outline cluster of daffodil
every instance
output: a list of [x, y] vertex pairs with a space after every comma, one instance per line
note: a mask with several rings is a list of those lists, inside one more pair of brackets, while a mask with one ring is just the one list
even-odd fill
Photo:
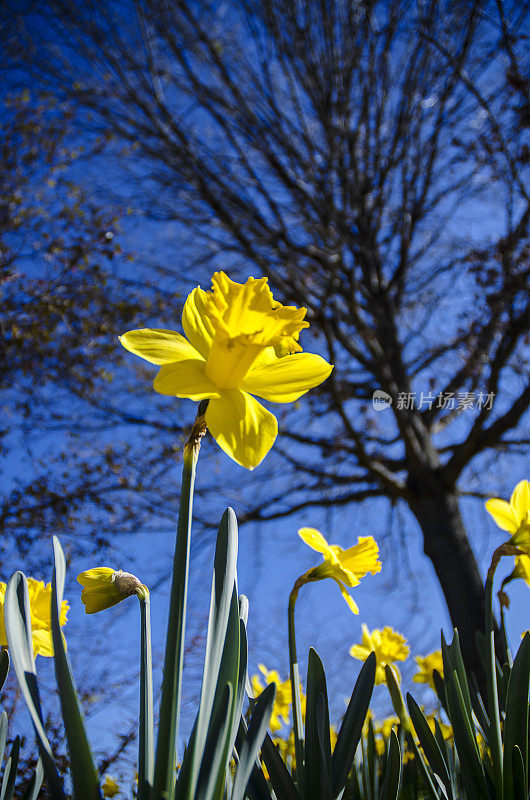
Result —
[[[378, 755], [383, 756], [386, 750], [387, 743], [393, 730], [397, 730], [401, 724], [400, 719], [395, 715], [391, 715], [387, 717], [382, 721], [376, 721], [371, 710], [369, 710], [363, 728], [363, 737], [366, 741], [370, 736], [374, 736], [375, 747]], [[426, 714], [422, 706], [422, 711], [424, 711], [426, 720], [432, 733], [435, 734], [435, 719], [438, 724], [443, 736], [444, 741], [450, 742], [453, 737], [453, 732], [451, 726], [440, 720], [439, 714], [433, 711]], [[403, 755], [405, 762], [414, 758], [414, 752], [410, 749], [406, 748]], [[417, 735], [413, 732], [414, 740], [417, 746], [419, 743]]]
[[[192, 735], [178, 764], [177, 751], [195, 470], [202, 438], [208, 430], [222, 450], [236, 463], [252, 471], [272, 448], [278, 432], [277, 419], [255, 397], [274, 403], [292, 403], [328, 378], [333, 368], [320, 355], [304, 353], [298, 339], [307, 326], [306, 309], [282, 305], [273, 298], [266, 278], [250, 278], [241, 285], [222, 272], [213, 274], [211, 292], [196, 287], [185, 301], [181, 323], [185, 336], [167, 329], [140, 329], [122, 335], [123, 347], [160, 368], [152, 384], [158, 393], [199, 402], [197, 417], [183, 452], [183, 470], [156, 744], [154, 722], [149, 590], [134, 574], [110, 567], [91, 568], [78, 575], [86, 614], [95, 614], [136, 595], [140, 606], [140, 701], [136, 800], [244, 800], [249, 798], [307, 800], [433, 798], [507, 800], [528, 796], [528, 694], [530, 682], [530, 635], [524, 636], [515, 659], [498, 669], [495, 661], [492, 593], [495, 570], [503, 557], [516, 558], [511, 573], [503, 580], [499, 594], [502, 633], [505, 637], [504, 610], [510, 605], [504, 589], [511, 580], [522, 578], [530, 587], [530, 490], [528, 481], [520, 481], [508, 502], [495, 498], [486, 503], [487, 510], [510, 537], [494, 552], [486, 583], [487, 604], [485, 662], [487, 693], [482, 700], [466, 675], [457, 635], [448, 646], [442, 636], [442, 649], [416, 658], [418, 670], [412, 679], [433, 689], [449, 723], [438, 712], [426, 714], [409, 693], [404, 700], [398, 663], [407, 660], [410, 650], [404, 637], [389, 627], [371, 630], [362, 624], [362, 642], [351, 645], [350, 656], [363, 662], [339, 729], [330, 723], [325, 671], [316, 651], [310, 649], [304, 694], [299, 674], [295, 629], [295, 608], [300, 588], [329, 578], [336, 583], [351, 613], [360, 613], [351, 592], [367, 575], [381, 572], [378, 544], [368, 535], [346, 549], [329, 543], [316, 528], [302, 527], [298, 536], [323, 559], [295, 580], [288, 604], [290, 678], [282, 680], [278, 672], [261, 666], [250, 682], [246, 674], [248, 601], [237, 593], [237, 522], [231, 508], [224, 512], [218, 531], [202, 688]], [[44, 774], [51, 800], [66, 800], [65, 790], [44, 728], [34, 661], [36, 655], [53, 656], [71, 764], [71, 781], [74, 800], [92, 800], [126, 794], [110, 774], [101, 781], [94, 765], [62, 633], [69, 605], [64, 598], [65, 558], [58, 540], [54, 538], [54, 571], [51, 585], [17, 574], [0, 587], [0, 645], [0, 684], [5, 678], [9, 664], [8, 647], [21, 690], [31, 714], [41, 758], [26, 797], [35, 800]], [[368, 710], [374, 686], [385, 682], [396, 714], [377, 725]], [[15, 739], [2, 787], [2, 798], [12, 799], [19, 744]], [[5, 721], [0, 718], [0, 740], [5, 740]]]

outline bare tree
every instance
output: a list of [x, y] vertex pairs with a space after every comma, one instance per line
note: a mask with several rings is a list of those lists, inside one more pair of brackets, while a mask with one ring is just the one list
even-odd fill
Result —
[[[526, 4], [515, 2], [295, 0], [245, 0], [227, 5], [179, 0], [73, 4], [55, 0], [22, 19], [15, 38], [50, 87], [75, 104], [86, 127], [134, 146], [151, 215], [181, 224], [207, 265], [228, 267], [234, 272], [256, 270], [267, 276], [284, 301], [306, 306], [323, 354], [336, 365], [331, 379], [301, 408], [295, 425], [284, 429], [279, 451], [293, 480], [249, 511], [248, 519], [269, 519], [309, 506], [346, 505], [372, 496], [406, 504], [423, 531], [425, 553], [432, 561], [469, 664], [478, 671], [474, 633], [483, 626], [484, 594], [480, 572], [458, 506], [469, 471], [486, 453], [519, 452], [529, 443], [520, 426], [530, 400], [524, 346], [528, 336], [528, 227], [530, 204], [527, 185], [528, 147], [522, 136], [529, 123], [529, 97], [524, 60]], [[372, 410], [372, 395], [379, 388], [393, 401], [383, 414]]]

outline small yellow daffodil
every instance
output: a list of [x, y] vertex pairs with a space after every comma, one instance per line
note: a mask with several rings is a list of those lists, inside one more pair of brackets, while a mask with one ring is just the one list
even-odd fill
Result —
[[489, 499], [484, 506], [493, 518], [498, 527], [512, 535], [508, 543], [518, 548], [530, 557], [530, 484], [528, 480], [523, 480], [518, 483], [513, 491], [509, 502], [496, 498]]
[[376, 658], [376, 670], [375, 683], [378, 685], [385, 682], [385, 665], [389, 664], [397, 675], [397, 679], [400, 680], [400, 672], [393, 662], [406, 660], [410, 651], [405, 639], [402, 635], [396, 632], [390, 627], [386, 626], [383, 630], [374, 629], [371, 634], [364, 623], [362, 627], [363, 635], [361, 644], [352, 645], [349, 651], [351, 657], [364, 661], [368, 658], [371, 652], [375, 652]]
[[134, 594], [140, 597], [148, 594], [147, 588], [141, 583], [137, 577], [129, 573], [107, 567], [100, 567], [87, 570], [78, 575], [77, 580], [83, 587], [81, 598], [87, 614], [92, 614], [111, 607]]
[[434, 690], [436, 689], [433, 674], [435, 670], [443, 677], [443, 662], [441, 650], [438, 650], [426, 656], [420, 656], [414, 657], [420, 670], [413, 676], [413, 680], [418, 683], [424, 683], [429, 685]]
[[221, 448], [237, 463], [251, 470], [261, 462], [274, 443], [278, 428], [276, 417], [257, 401], [253, 395], [274, 403], [292, 402], [327, 379], [333, 367], [318, 355], [303, 353], [298, 341], [300, 331], [310, 324], [304, 320], [306, 309], [282, 305], [274, 300], [266, 278], [255, 279], [251, 277], [243, 284], [232, 281], [224, 272], [215, 272], [212, 278], [212, 292], [196, 287], [188, 297], [183, 308], [182, 324], [186, 338], [174, 331], [155, 329], [132, 330], [120, 337], [121, 344], [131, 352], [160, 367], [153, 384], [155, 391], [165, 395], [208, 401], [205, 419], [207, 427]]
[[[281, 682], [279, 674], [276, 670], [268, 670], [262, 663], [258, 667], [263, 676], [266, 685], [272, 683], [276, 683], [276, 694], [269, 726], [272, 732], [276, 732], [289, 722], [289, 714], [291, 703], [291, 683], [290, 679]], [[259, 676], [253, 675], [251, 681], [252, 689], [255, 697], [259, 695], [265, 688]]]
[[[495, 551], [494, 558], [499, 555], [516, 555], [514, 571], [503, 581], [503, 587], [514, 579], [523, 579], [530, 587], [530, 484], [528, 480], [523, 480], [518, 483], [512, 493], [509, 503], [499, 498], [492, 498], [486, 502], [486, 509], [500, 528], [512, 535], [506, 544], [507, 548], [502, 546]], [[503, 552], [504, 549], [510, 549], [510, 546], [518, 549], [509, 553]]]
[[[54, 655], [51, 626], [51, 601], [52, 589], [51, 582], [45, 585], [43, 581], [39, 581], [29, 577], [27, 581], [29, 600], [32, 631], [32, 639], [34, 655], [39, 655], [50, 657]], [[0, 645], [7, 646], [7, 640], [4, 621], [4, 606], [6, 587], [5, 582], [0, 582]], [[63, 599], [59, 620], [61, 628], [66, 624], [69, 605], [67, 601]]]
[[101, 786], [102, 793], [105, 798], [112, 798], [119, 793], [120, 789], [119, 784], [110, 776], [106, 776]]
[[368, 573], [375, 574], [381, 571], [381, 563], [378, 559], [378, 546], [373, 537], [358, 537], [358, 543], [345, 551], [339, 545], [330, 545], [317, 529], [306, 527], [299, 529], [298, 534], [306, 544], [314, 550], [322, 554], [324, 560], [322, 564], [310, 570], [296, 582], [295, 586], [299, 587], [303, 584], [328, 578], [333, 579], [338, 585], [342, 595], [352, 612], [358, 614], [359, 610], [357, 605], [347, 591], [346, 587], [355, 587], [360, 583], [360, 579]]

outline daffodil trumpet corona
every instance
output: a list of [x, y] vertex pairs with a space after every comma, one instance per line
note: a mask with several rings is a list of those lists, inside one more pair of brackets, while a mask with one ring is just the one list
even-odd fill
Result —
[[224, 272], [216, 272], [212, 277], [212, 290], [208, 292], [197, 286], [187, 298], [183, 308], [182, 325], [185, 336], [175, 331], [163, 329], [140, 329], [127, 332], [119, 339], [126, 349], [160, 368], [152, 386], [159, 393], [197, 401], [209, 400], [204, 419], [208, 429], [224, 452], [239, 464], [251, 470], [261, 462], [274, 443], [278, 429], [276, 417], [256, 400], [256, 396], [273, 403], [289, 403], [297, 400], [310, 389], [319, 385], [330, 375], [333, 367], [319, 355], [302, 352], [298, 334], [310, 325], [305, 319], [306, 309], [283, 305], [274, 300], [266, 278], [250, 278], [243, 284], [232, 281]]

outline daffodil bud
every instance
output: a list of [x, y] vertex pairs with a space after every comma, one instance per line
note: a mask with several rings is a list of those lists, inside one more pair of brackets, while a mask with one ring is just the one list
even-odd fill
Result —
[[83, 587], [81, 599], [85, 606], [86, 614], [92, 614], [113, 606], [135, 593], [141, 599], [148, 595], [148, 590], [135, 575], [119, 570], [115, 570], [109, 567], [100, 567], [88, 570], [80, 574], [77, 579]]

